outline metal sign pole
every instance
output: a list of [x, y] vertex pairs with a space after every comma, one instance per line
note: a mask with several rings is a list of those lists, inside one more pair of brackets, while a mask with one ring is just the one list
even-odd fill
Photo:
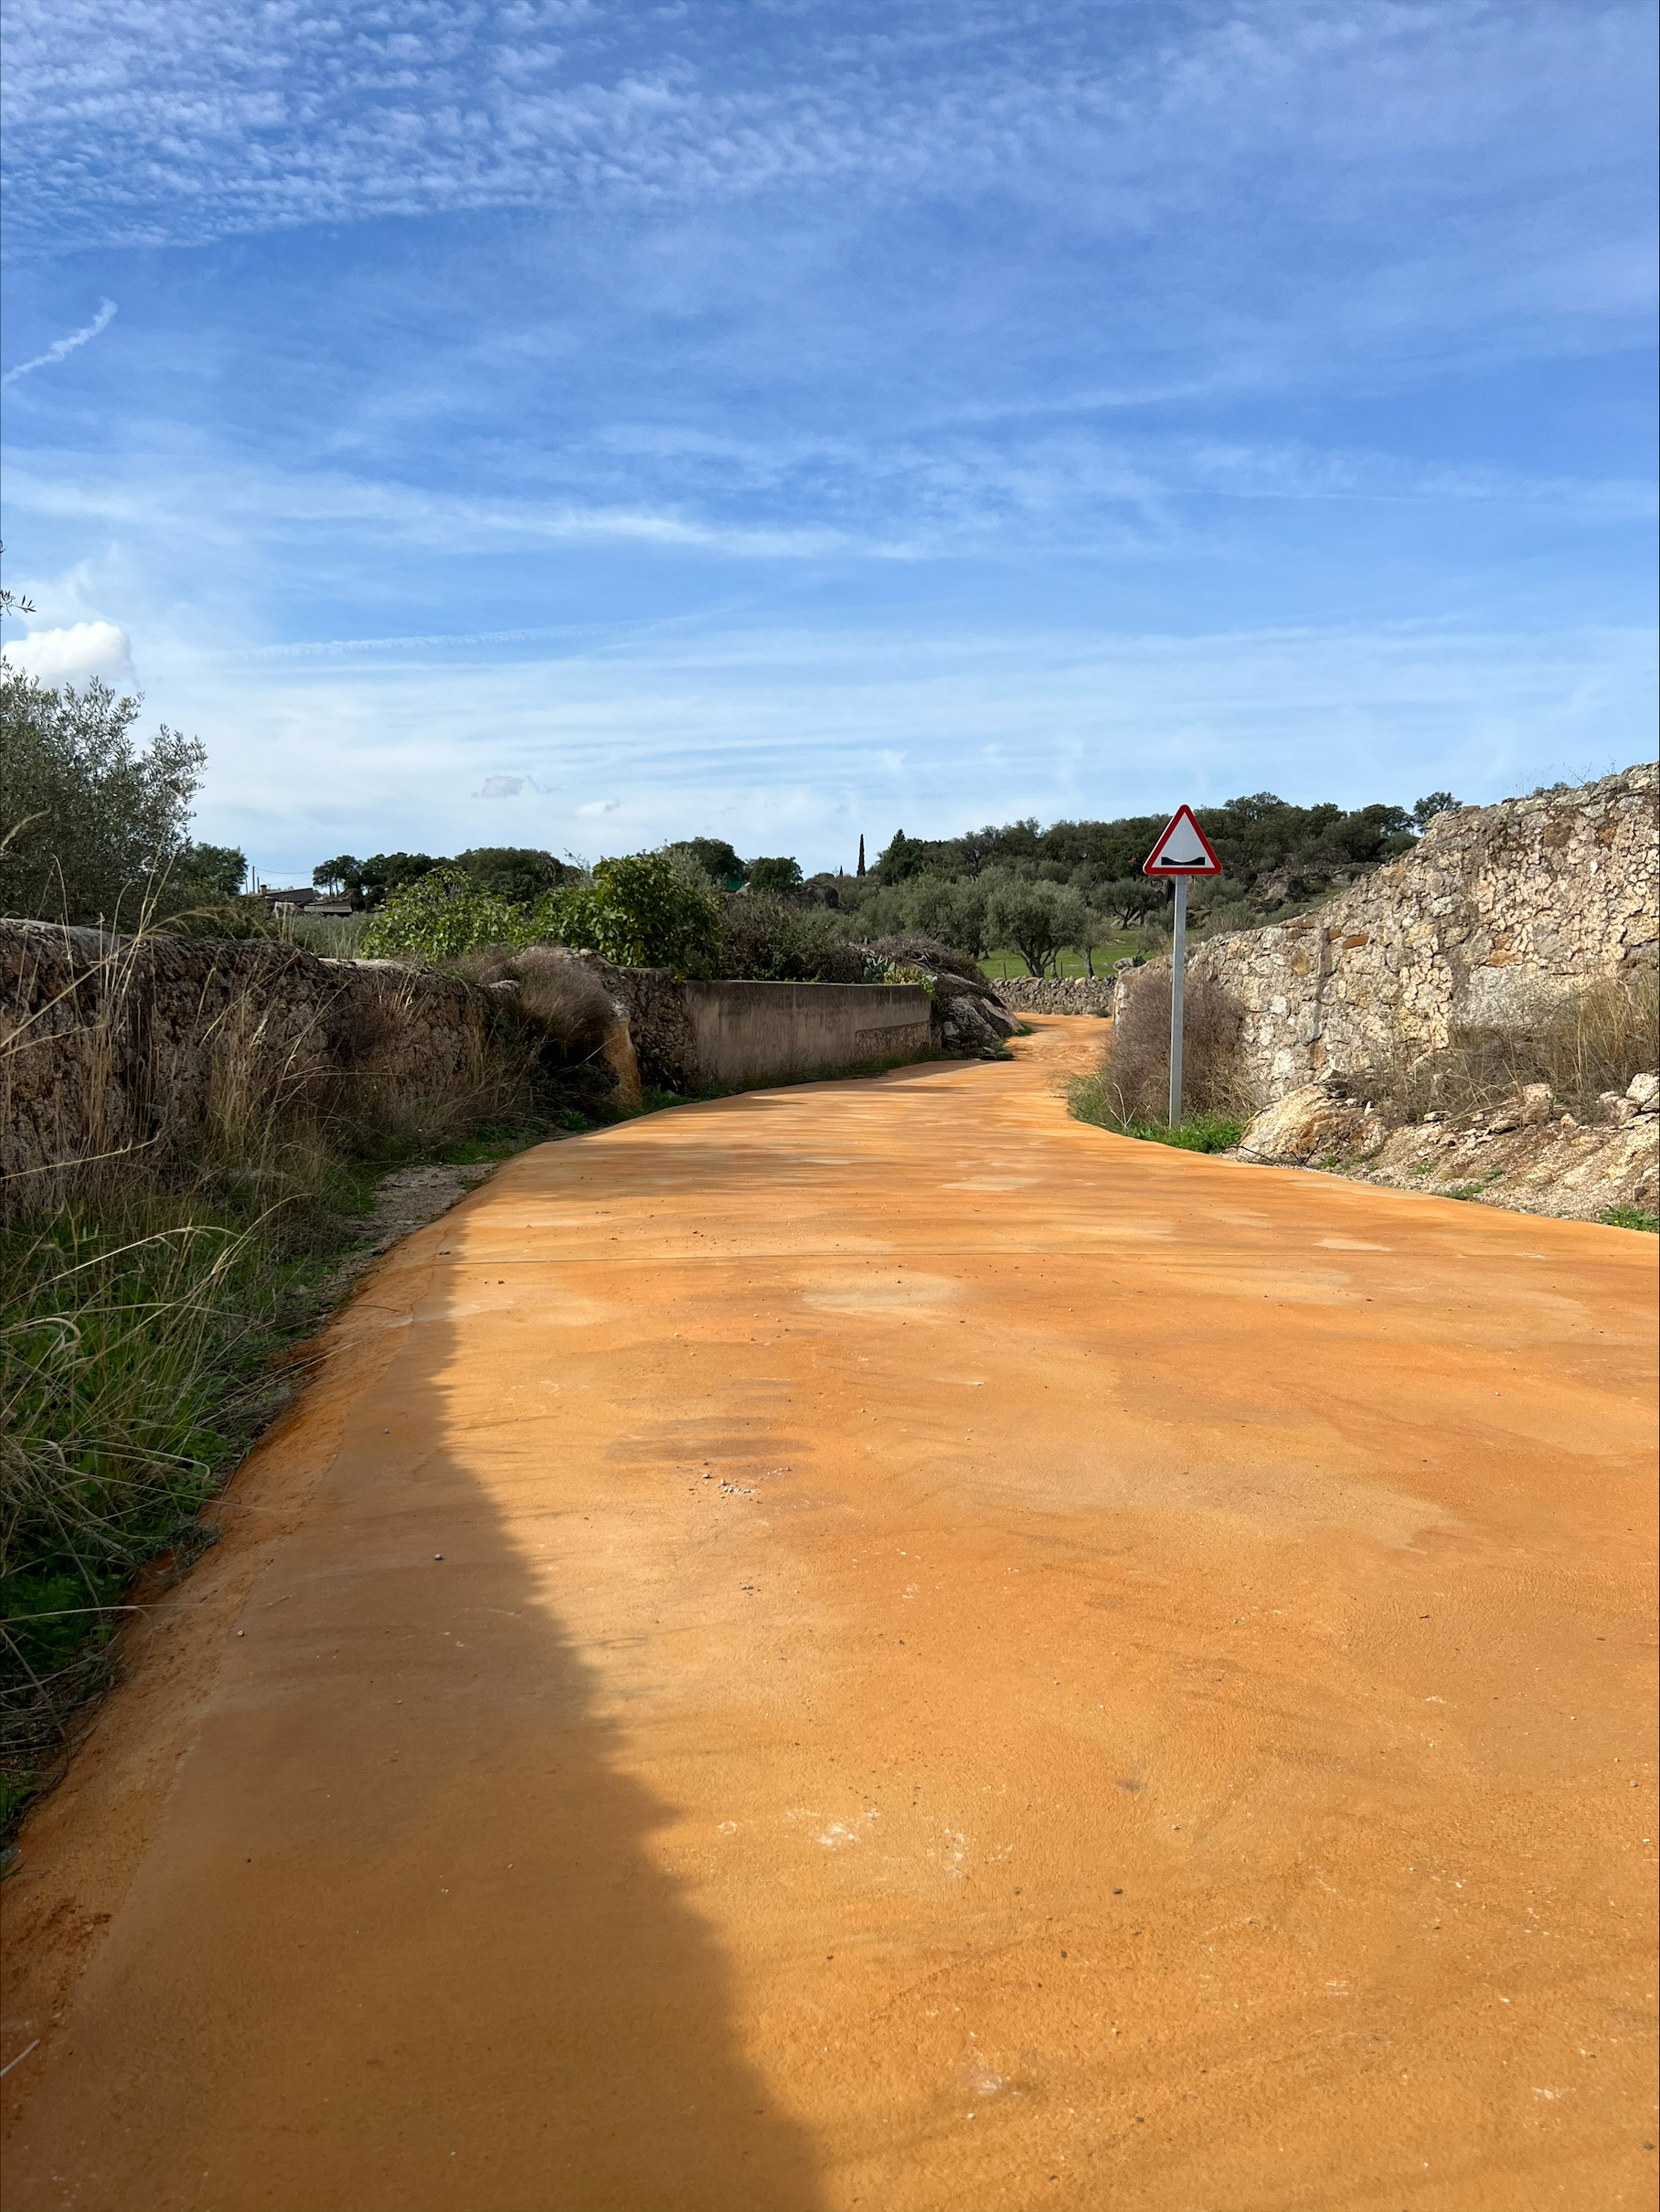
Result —
[[1171, 983], [1171, 1016], [1168, 1113], [1169, 1127], [1179, 1127], [1182, 1114], [1183, 1043], [1187, 882], [1186, 876], [1177, 876], [1175, 880], [1175, 903]]
[[1172, 818], [1143, 867], [1147, 876], [1169, 877], [1174, 881], [1168, 1118], [1172, 1129], [1181, 1126], [1182, 1111], [1185, 972], [1188, 876], [1216, 877], [1221, 874], [1222, 863], [1190, 806], [1183, 804]]

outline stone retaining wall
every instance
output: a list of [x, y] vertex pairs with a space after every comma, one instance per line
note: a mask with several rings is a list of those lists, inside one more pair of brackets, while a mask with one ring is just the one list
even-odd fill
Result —
[[[1303, 918], [1257, 931], [1229, 933], [1191, 947], [1188, 970], [1221, 983], [1243, 1009], [1247, 1076], [1264, 1104], [1330, 1072], [1355, 1073], [1444, 1048], [1455, 1028], [1518, 1026], [1547, 998], [1655, 962], [1660, 930], [1656, 897], [1658, 771], [1645, 764], [1583, 787], [1438, 815], [1417, 848]], [[1121, 993], [1165, 965], [1162, 961], [1120, 977]]]

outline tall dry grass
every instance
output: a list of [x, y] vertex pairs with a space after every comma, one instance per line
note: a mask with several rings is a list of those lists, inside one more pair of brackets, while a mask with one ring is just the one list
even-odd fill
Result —
[[1177, 1127], [1168, 1122], [1171, 976], [1167, 967], [1142, 973], [1121, 996], [1107, 1049], [1098, 1069], [1071, 1081], [1067, 1093], [1075, 1116], [1112, 1131], [1204, 1152], [1220, 1151], [1236, 1143], [1256, 1105], [1240, 1046], [1243, 1015], [1230, 994], [1210, 976], [1188, 972], [1184, 998], [1183, 1114]]
[[1601, 979], [1567, 992], [1538, 991], [1512, 1026], [1455, 1028], [1445, 1048], [1426, 1055], [1401, 1057], [1369, 1072], [1367, 1080], [1376, 1103], [1392, 1121], [1419, 1121], [1431, 1111], [1460, 1116], [1494, 1110], [1527, 1085], [1548, 1084], [1554, 1102], [1583, 1122], [1599, 1119], [1605, 1093], [1623, 1093], [1633, 1077], [1660, 1067], [1660, 981], [1650, 968], [1627, 976]]

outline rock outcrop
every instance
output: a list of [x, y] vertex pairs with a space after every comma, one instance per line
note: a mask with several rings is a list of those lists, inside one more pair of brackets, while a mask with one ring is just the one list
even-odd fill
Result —
[[1368, 1157], [1379, 1151], [1389, 1137], [1389, 1125], [1369, 1103], [1356, 1103], [1329, 1083], [1304, 1085], [1253, 1118], [1236, 1147], [1238, 1156], [1255, 1163], [1304, 1164], [1314, 1159], [1341, 1154], [1352, 1159]]
[[993, 988], [949, 972], [942, 972], [931, 978], [933, 1006], [932, 1026], [939, 1048], [948, 1053], [995, 1057], [1003, 1054], [1004, 1039], [1020, 1033], [1020, 1025]]
[[1638, 1075], [1622, 1096], [1602, 1101], [1603, 1120], [1586, 1125], [1553, 1111], [1548, 1085], [1527, 1085], [1495, 1109], [1389, 1128], [1373, 1106], [1330, 1081], [1301, 1087], [1257, 1116], [1246, 1128], [1232, 1156], [1255, 1164], [1316, 1167], [1399, 1187], [1561, 1218], [1597, 1220], [1620, 1211], [1652, 1218], [1660, 1206], [1660, 1075]]

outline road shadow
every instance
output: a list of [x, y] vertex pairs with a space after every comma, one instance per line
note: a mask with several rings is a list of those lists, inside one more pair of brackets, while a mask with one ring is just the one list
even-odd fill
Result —
[[[815, 2212], [822, 2203], [810, 2140], [776, 2105], [748, 2058], [733, 1976], [718, 1942], [651, 1848], [676, 1812], [624, 1768], [618, 1728], [598, 1710], [595, 1682], [479, 1473], [479, 1420], [456, 1420], [458, 1332], [433, 1298], [352, 1402], [331, 1472], [254, 1588], [149, 1851], [54, 2040], [10, 2147], [8, 2212]], [[507, 1468], [516, 1496], [544, 1482], [548, 1512], [577, 1508], [583, 1471], [542, 1430]]]

